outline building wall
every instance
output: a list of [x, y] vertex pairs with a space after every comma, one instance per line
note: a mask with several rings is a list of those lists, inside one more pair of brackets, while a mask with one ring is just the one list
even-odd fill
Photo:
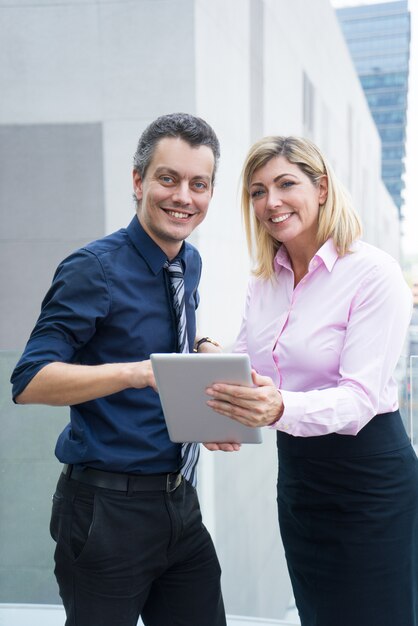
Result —
[[409, 70], [410, 18], [407, 0], [394, 1], [339, 9], [337, 13], [348, 46], [380, 135], [382, 140], [382, 178], [400, 213], [403, 204], [402, 191], [404, 187], [403, 175], [404, 169], [407, 99]]
[[[39, 304], [59, 259], [84, 242], [127, 224], [133, 213], [131, 176], [132, 158], [140, 132], [158, 114], [182, 110], [198, 114], [214, 126], [221, 140], [222, 157], [213, 200], [207, 219], [192, 236], [204, 260], [198, 323], [200, 330], [219, 339], [227, 349], [232, 345], [239, 327], [250, 266], [239, 211], [239, 172], [250, 143], [263, 134], [308, 134], [326, 151], [338, 174], [350, 189], [365, 222], [366, 239], [397, 255], [399, 237], [395, 209], [380, 179], [380, 142], [329, 0], [227, 0], [58, 0], [50, 5], [37, 0], [18, 0], [12, 4], [0, 1], [0, 211], [1, 265], [0, 275], [2, 328], [0, 342], [1, 350], [20, 351], [36, 318]], [[228, 613], [283, 618], [291, 593], [278, 531], [275, 498], [277, 463], [274, 432], [266, 431], [262, 446], [246, 446], [237, 454], [203, 453], [200, 471], [200, 492], [205, 521], [213, 534], [222, 566], [225, 600]], [[8, 585], [0, 583], [0, 601], [56, 602], [55, 582], [44, 573], [51, 566], [53, 546], [45, 531], [49, 516], [49, 497], [58, 467], [52, 456], [56, 437], [67, 412], [28, 407], [13, 407], [8, 400], [1, 413], [2, 432], [7, 433], [0, 446], [0, 474], [9, 466], [19, 468], [8, 513], [0, 513], [0, 531], [8, 542]], [[0, 383], [6, 398], [13, 356], [8, 355]], [[12, 538], [21, 537], [30, 523], [32, 546]], [[31, 444], [42, 431], [45, 445], [34, 453]], [[35, 514], [31, 504], [22, 513], [22, 502], [28, 502], [28, 490], [39, 508]], [[29, 594], [30, 581], [42, 580], [42, 590]], [[27, 585], [19, 583], [25, 570]]]

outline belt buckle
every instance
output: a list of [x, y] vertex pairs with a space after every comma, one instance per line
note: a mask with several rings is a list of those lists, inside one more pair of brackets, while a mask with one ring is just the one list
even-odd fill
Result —
[[[181, 473], [175, 474], [170, 474], [167, 474], [166, 485], [166, 493], [170, 493], [176, 490], [180, 484], [181, 482], [182, 477]], [[174, 481], [172, 481], [174, 475], [175, 477]]]

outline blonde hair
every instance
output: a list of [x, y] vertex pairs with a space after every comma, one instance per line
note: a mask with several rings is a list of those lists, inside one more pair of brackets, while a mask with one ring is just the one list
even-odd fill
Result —
[[242, 172], [242, 211], [249, 252], [256, 262], [253, 274], [262, 278], [270, 278], [274, 273], [273, 260], [281, 244], [271, 236], [265, 228], [261, 225], [252, 209], [249, 189], [254, 172], [262, 167], [273, 158], [282, 156], [295, 165], [317, 186], [322, 177], [326, 175], [328, 182], [328, 191], [326, 201], [320, 207], [317, 236], [318, 248], [331, 237], [339, 255], [343, 256], [349, 252], [351, 244], [361, 235], [362, 228], [360, 219], [352, 204], [351, 199], [343, 186], [335, 175], [331, 167], [316, 145], [307, 139], [299, 137], [268, 136], [255, 143], [250, 149], [244, 164]]

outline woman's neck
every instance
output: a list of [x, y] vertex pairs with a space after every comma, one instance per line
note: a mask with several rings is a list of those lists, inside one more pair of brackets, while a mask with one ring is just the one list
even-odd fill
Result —
[[317, 244], [312, 244], [309, 246], [291, 246], [286, 245], [286, 247], [291, 263], [294, 275], [294, 287], [298, 286], [297, 285], [308, 272], [310, 262], [315, 255], [318, 249]]

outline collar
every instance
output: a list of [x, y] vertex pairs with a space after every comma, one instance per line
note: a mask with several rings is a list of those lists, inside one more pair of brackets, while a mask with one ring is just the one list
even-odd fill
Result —
[[319, 257], [323, 262], [328, 271], [331, 272], [339, 256], [334, 244], [333, 238], [329, 238], [319, 249], [314, 257], [314, 259]]
[[274, 260], [274, 265], [276, 270], [279, 270], [281, 266], [287, 269], [292, 270], [292, 268], [289, 256], [287, 250], [283, 244], [282, 244], [276, 253]]
[[[322, 259], [321, 260], [329, 272], [331, 272], [338, 258], [338, 253], [336, 249], [332, 238], [329, 238], [319, 249], [311, 260], [309, 266], [311, 267], [314, 260]], [[274, 265], [277, 271], [281, 266], [292, 271], [292, 268], [289, 256], [285, 246], [281, 245], [274, 258]]]
[[[162, 270], [167, 260], [167, 255], [163, 251], [145, 231], [140, 223], [137, 215], [135, 215], [126, 229], [130, 239], [137, 251], [147, 264], [152, 272], [156, 275]], [[175, 258], [181, 260], [185, 271], [186, 266], [185, 257], [185, 243], [184, 241], [179, 253]]]

